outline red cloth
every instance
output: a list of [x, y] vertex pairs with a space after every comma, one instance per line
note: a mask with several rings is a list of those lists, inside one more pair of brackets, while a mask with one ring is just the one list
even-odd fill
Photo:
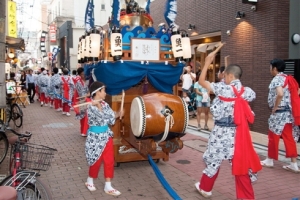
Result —
[[69, 76], [66, 81], [65, 79], [62, 75], [63, 87], [64, 92], [63, 96], [65, 99], [70, 100], [69, 97], [69, 89], [70, 89], [68, 84], [69, 80]]
[[297, 81], [291, 76], [282, 74], [282, 76], [286, 77], [283, 87], [285, 87], [288, 85], [289, 90], [291, 95], [291, 102], [292, 110], [292, 114], [294, 118], [294, 124], [296, 125], [300, 125], [300, 99], [298, 93], [299, 86]]
[[229, 101], [235, 101], [234, 108], [234, 123], [236, 124], [237, 128], [236, 127], [235, 141], [234, 156], [232, 162], [232, 175], [243, 175], [248, 174], [248, 170], [251, 169], [255, 173], [261, 170], [262, 168], [259, 157], [255, 151], [253, 146], [249, 128], [248, 123], [254, 123], [254, 116], [249, 105], [247, 101], [241, 97], [244, 91], [244, 86], [239, 93], [236, 88], [232, 86], [234, 92], [236, 96], [235, 98], [227, 98], [220, 96], [218, 97], [223, 101], [231, 102]]
[[99, 171], [102, 161], [104, 162], [104, 178], [113, 178], [114, 174], [114, 152], [113, 139], [110, 137], [99, 159], [93, 165], [89, 167], [89, 177], [94, 178], [98, 178], [98, 175]]

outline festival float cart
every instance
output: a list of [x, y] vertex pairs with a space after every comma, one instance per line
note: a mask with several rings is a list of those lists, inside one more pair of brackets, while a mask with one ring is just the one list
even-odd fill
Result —
[[[188, 37], [184, 37], [178, 32], [170, 32], [164, 26], [160, 26], [157, 32], [152, 26], [153, 22], [150, 15], [142, 10], [127, 13], [128, 9], [122, 9], [119, 21], [121, 25], [117, 29], [112, 23], [109, 30], [105, 30], [95, 29], [81, 38], [79, 48], [79, 58], [84, 58], [85, 52], [89, 51], [95, 53], [91, 39], [96, 33], [99, 38], [100, 50], [97, 52], [99, 56], [90, 63], [84, 65], [86, 75], [93, 77], [93, 80], [102, 81], [106, 86], [106, 100], [114, 111], [124, 109], [125, 113], [123, 117], [115, 122], [111, 129], [114, 133], [114, 153], [116, 165], [125, 162], [148, 160], [148, 155], [158, 162], [160, 158], [168, 162], [170, 153], [174, 153], [183, 147], [183, 143], [180, 138], [185, 135], [185, 131], [188, 124], [189, 116], [187, 105], [182, 98], [176, 95], [176, 86], [182, 73], [185, 63], [180, 61], [180, 57], [184, 57], [183, 52], [187, 53], [185, 57], [190, 59], [190, 45]], [[90, 42], [90, 50], [86, 50], [87, 46], [85, 46], [83, 39]]]

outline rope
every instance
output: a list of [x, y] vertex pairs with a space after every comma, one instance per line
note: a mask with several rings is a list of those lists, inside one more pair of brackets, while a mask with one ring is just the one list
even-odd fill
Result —
[[167, 138], [169, 131], [169, 127], [172, 128], [174, 124], [174, 120], [173, 116], [169, 113], [166, 113], [167, 115], [165, 119], [165, 129], [164, 134], [160, 141], [156, 142], [159, 143], [163, 141], [165, 141], [166, 137]]
[[54, 92], [52, 92], [48, 90], [48, 94], [51, 95], [53, 95], [59, 99], [63, 100], [68, 103], [71, 104], [72, 104], [72, 101], [69, 100], [58, 94]]
[[165, 179], [164, 177], [155, 163], [152, 158], [150, 154], [148, 154], [148, 158], [149, 162], [153, 169], [153, 170], [155, 173], [157, 177], [163, 186], [169, 194], [174, 200], [182, 200], [182, 198], [178, 196], [178, 195], [169, 184]]

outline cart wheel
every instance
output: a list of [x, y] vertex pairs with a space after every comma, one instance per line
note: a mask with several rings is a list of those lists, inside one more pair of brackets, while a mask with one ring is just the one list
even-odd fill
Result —
[[159, 163], [160, 159], [156, 159], [155, 162], [155, 163]]

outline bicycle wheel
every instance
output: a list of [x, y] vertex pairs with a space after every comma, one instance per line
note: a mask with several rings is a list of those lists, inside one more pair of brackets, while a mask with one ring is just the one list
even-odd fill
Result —
[[[13, 186], [12, 183], [12, 179], [14, 183], [15, 182], [18, 182], [22, 184], [24, 183], [22, 182], [26, 182], [26, 185], [22, 185], [22, 188], [19, 188], [18, 191], [18, 200], [20, 194], [22, 198], [19, 199], [30, 200], [52, 200], [52, 198], [51, 194], [48, 189], [41, 181], [39, 178], [35, 177], [35, 180], [28, 181], [24, 179], [28, 178], [25, 176], [20, 176], [16, 179], [15, 180], [11, 174], [10, 176], [6, 177], [0, 184], [2, 186]], [[16, 189], [18, 188], [16, 185]]]
[[19, 128], [22, 126], [23, 120], [23, 113], [19, 105], [14, 103], [11, 108], [11, 117], [14, 122], [15, 126]]
[[2, 163], [5, 158], [7, 154], [9, 144], [8, 141], [6, 134], [4, 132], [0, 131], [0, 164]]

